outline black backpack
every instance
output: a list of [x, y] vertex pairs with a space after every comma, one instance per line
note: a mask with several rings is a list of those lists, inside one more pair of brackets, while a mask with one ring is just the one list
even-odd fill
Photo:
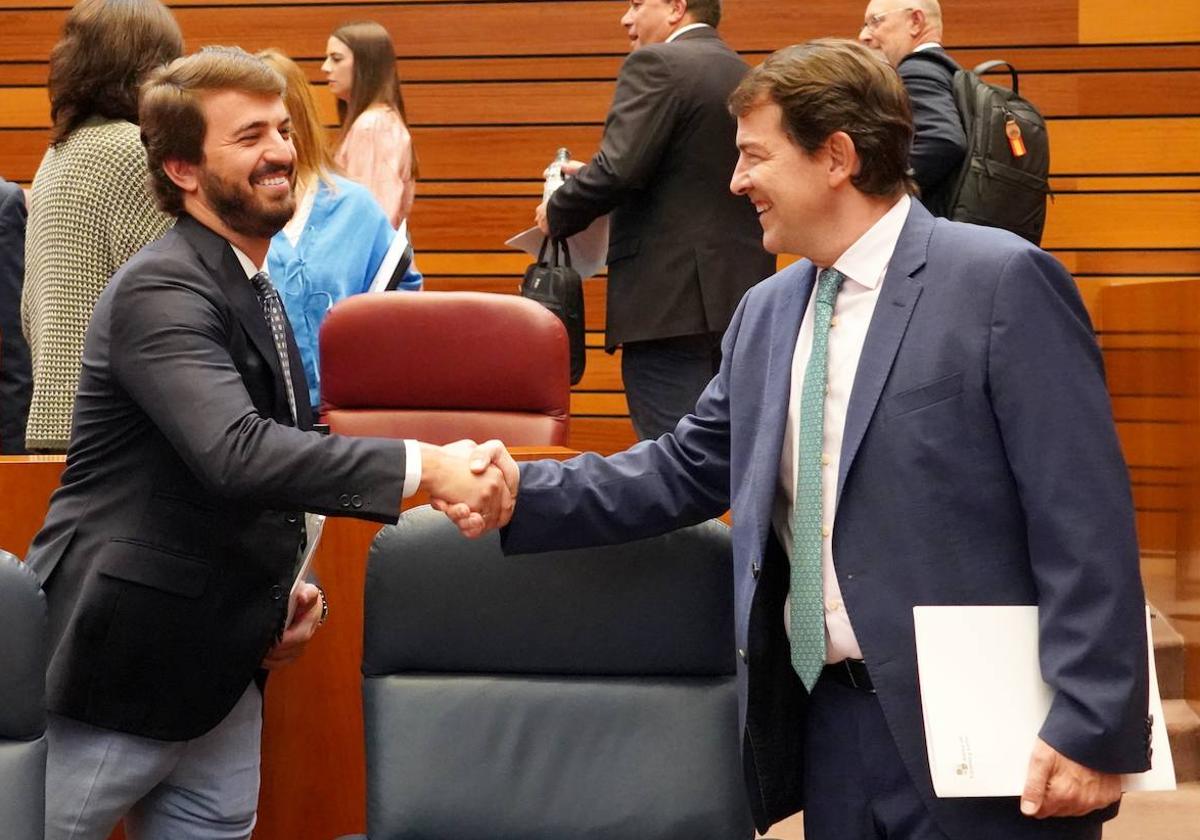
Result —
[[[1005, 60], [983, 62], [971, 72], [954, 67], [953, 89], [957, 108], [966, 134], [967, 153], [947, 195], [944, 215], [953, 220], [1007, 229], [1036, 244], [1040, 244], [1046, 218], [1046, 198], [1049, 193], [1049, 139], [1044, 118], [1034, 105], [1020, 96], [1017, 70]], [[998, 67], [1007, 67], [1011, 78], [1011, 89], [985, 82], [980, 76]]]

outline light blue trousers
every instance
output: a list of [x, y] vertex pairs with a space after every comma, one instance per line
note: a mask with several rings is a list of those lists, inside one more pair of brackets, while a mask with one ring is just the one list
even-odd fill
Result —
[[96, 727], [68, 718], [51, 714], [48, 727], [47, 814], [46, 840], [105, 840], [123, 817], [128, 840], [247, 840], [255, 825], [259, 786], [262, 695], [252, 682], [231, 712], [216, 728], [196, 739], [178, 742], [160, 741]]

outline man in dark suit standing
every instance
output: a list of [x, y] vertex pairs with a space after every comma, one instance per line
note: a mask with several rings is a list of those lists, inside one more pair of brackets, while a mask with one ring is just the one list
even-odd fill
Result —
[[123, 816], [130, 840], [182, 837], [197, 840], [250, 837], [256, 814], [263, 672], [296, 658], [325, 616], [327, 606], [317, 586], [301, 583], [289, 598], [304, 535], [304, 510], [394, 522], [403, 497], [424, 488], [495, 518], [510, 499], [497, 471], [478, 483], [463, 455], [410, 441], [329, 437], [311, 431], [310, 403], [299, 356], [276, 293], [263, 271], [270, 238], [293, 214], [293, 151], [281, 77], [261, 61], [235, 48], [210, 48], [154, 71], [141, 92], [140, 123], [156, 194], [163, 211], [179, 216], [175, 228], [131, 257], [99, 298], [85, 340], [81, 379], [65, 473], [27, 558], [47, 594], [50, 622], [47, 839], [103, 840]]
[[935, 215], [946, 215], [948, 198], [966, 153], [967, 141], [954, 98], [953, 77], [959, 66], [942, 48], [942, 15], [938, 0], [870, 0], [858, 39], [867, 46], [880, 52], [897, 70], [910, 97], [915, 130], [910, 161], [920, 192], [921, 202]]
[[749, 68], [719, 37], [720, 0], [633, 0], [621, 21], [629, 35], [632, 52], [622, 66], [599, 152], [586, 165], [573, 161], [564, 171], [575, 174], [535, 214], [544, 233], [557, 237], [571, 236], [611, 210], [608, 264], [606, 351], [622, 347], [622, 375], [631, 418], [639, 438], [656, 438], [689, 412], [720, 364], [720, 337], [745, 290], [775, 270], [775, 259], [763, 250], [752, 208], [730, 195], [726, 186], [735, 162], [734, 125], [725, 101]]
[[[748, 291], [725, 336], [721, 371], [673, 433], [616, 455], [514, 465], [496, 448], [486, 452], [519, 484], [520, 502], [502, 540], [508, 553], [627, 541], [707, 519], [732, 507], [737, 665], [747, 791], [759, 831], [803, 808], [807, 840], [1096, 840], [1120, 795], [1120, 774], [1148, 769], [1147, 640], [1131, 494], [1091, 325], [1072, 278], [1054, 258], [1009, 232], [936, 219], [910, 197], [907, 159], [913, 124], [900, 79], [875, 53], [852, 41], [826, 40], [781, 50], [751, 72], [732, 97], [740, 158], [730, 187], [758, 210], [766, 249], [807, 257]], [[1037, 604], [1041, 670], [1054, 698], [1036, 739], [1022, 798], [938, 799], [930, 778], [917, 677], [913, 606]]]

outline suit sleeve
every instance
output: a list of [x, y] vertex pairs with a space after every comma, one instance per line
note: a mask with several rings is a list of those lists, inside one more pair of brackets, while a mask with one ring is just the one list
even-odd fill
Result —
[[927, 192], [960, 167], [966, 152], [967, 143], [949, 79], [942, 68], [933, 64], [933, 60], [915, 56], [899, 64], [899, 73], [910, 97], [915, 130], [910, 160], [918, 184], [923, 192]]
[[988, 358], [993, 407], [1025, 514], [1029, 555], [1038, 594], [1040, 657], [1043, 679], [1054, 689], [1054, 699], [1040, 736], [1061, 753], [1093, 769], [1113, 773], [1138, 772], [1148, 769], [1147, 652], [1143, 594], [1129, 478], [1116, 435], [1099, 350], [1074, 281], [1056, 260], [1038, 249], [1027, 248], [1010, 257], [995, 289]]
[[[277, 509], [303, 509], [335, 515], [350, 515], [393, 522], [399, 511], [405, 470], [404, 441], [326, 436], [276, 423], [257, 412], [229, 349], [231, 331], [241, 329], [229, 313], [187, 281], [187, 273], [198, 269], [182, 262], [145, 268], [139, 275], [123, 277], [113, 302], [110, 327], [110, 361], [113, 375], [205, 487], [219, 497]], [[347, 504], [355, 496], [360, 505]]]
[[503, 551], [512, 554], [615, 544], [655, 536], [721, 515], [730, 505], [730, 438], [729, 376], [742, 310], [740, 306], [724, 338], [722, 367], [701, 396], [693, 413], [680, 420], [673, 432], [651, 441], [642, 441], [626, 451], [606, 457], [591, 452], [563, 462], [545, 460], [522, 464], [517, 506], [511, 523], [502, 532]]
[[681, 105], [671, 67], [661, 49], [645, 48], [633, 52], [625, 61], [619, 75], [612, 105], [606, 122], [600, 150], [574, 177], [567, 180], [551, 197], [547, 213], [552, 236], [566, 237], [584, 230], [595, 219], [609, 212], [632, 192], [643, 188], [649, 183], [667, 152]]

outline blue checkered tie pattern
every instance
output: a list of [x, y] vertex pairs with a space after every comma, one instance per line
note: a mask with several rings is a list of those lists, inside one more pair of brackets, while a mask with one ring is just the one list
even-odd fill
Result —
[[265, 272], [259, 272], [250, 279], [257, 294], [269, 327], [283, 374], [285, 389], [293, 422], [298, 424], [298, 417], [286, 341], [286, 330], [283, 309], [279, 296]]
[[837, 270], [830, 268], [820, 271], [815, 302], [813, 341], [801, 391], [797, 479], [792, 522], [792, 551], [790, 575], [790, 640], [792, 664], [807, 690], [812, 691], [824, 664], [826, 650], [822, 560], [824, 526], [822, 483], [823, 479], [824, 413], [827, 379], [828, 340], [835, 300], [845, 276]]

